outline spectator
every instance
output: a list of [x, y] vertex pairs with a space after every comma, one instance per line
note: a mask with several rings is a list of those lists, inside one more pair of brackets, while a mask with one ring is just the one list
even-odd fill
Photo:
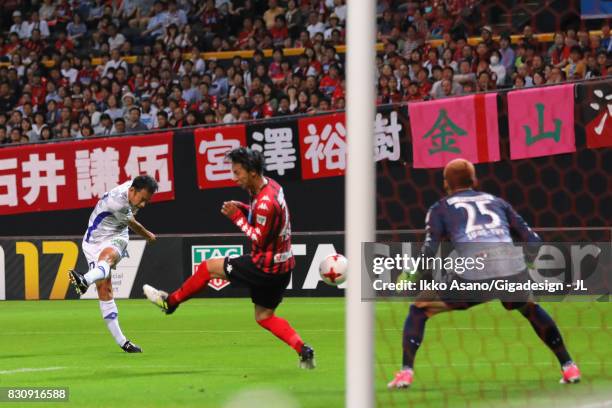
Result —
[[176, 0], [169, 0], [167, 4], [168, 4], [168, 9], [165, 15], [164, 23], [164, 27], [168, 27], [169, 25], [174, 24], [181, 30], [187, 23], [187, 17], [185, 11], [177, 8], [177, 4]]
[[495, 76], [496, 80], [496, 85], [499, 87], [504, 85], [506, 80], [506, 70], [503, 64], [500, 63], [501, 57], [500, 53], [496, 50], [492, 50], [490, 58], [490, 63], [489, 68]]
[[286, 11], [281, 7], [279, 6], [277, 0], [268, 0], [268, 9], [264, 12], [263, 17], [265, 23], [265, 27], [270, 31], [274, 26], [276, 17], [283, 14]]
[[513, 72], [515, 56], [515, 52], [511, 46], [511, 37], [505, 33], [501, 35], [500, 42], [499, 52], [501, 56], [501, 63], [504, 67], [507, 73]]
[[268, 118], [273, 116], [273, 110], [269, 104], [265, 102], [263, 92], [258, 91], [253, 94], [253, 106], [251, 109], [251, 117], [254, 119]]
[[119, 118], [123, 118], [124, 114], [124, 109], [119, 106], [116, 96], [112, 94], [108, 97], [107, 102], [108, 108], [103, 112], [110, 117], [113, 122]]
[[34, 10], [31, 14], [30, 21], [27, 25], [26, 32], [26, 38], [31, 38], [34, 30], [38, 30], [42, 39], [47, 39], [50, 35], [50, 31], [48, 25], [46, 21], [40, 19], [38, 12]]
[[[431, 98], [436, 99], [453, 95], [461, 95], [462, 91], [462, 87], [459, 83], [454, 81], [454, 70], [450, 67], [445, 67], [442, 71], [442, 75], [440, 79], [433, 84], [430, 92]], [[450, 82], [447, 85], [448, 89], [443, 89], [442, 86], [445, 80]]]
[[114, 120], [114, 125], [111, 134], [122, 134], [126, 132], [126, 125], [125, 121], [123, 117], [119, 117]]
[[112, 51], [121, 48], [126, 41], [125, 37], [119, 32], [117, 26], [113, 24], [109, 24], [108, 29], [109, 33], [108, 38], [109, 49]]
[[15, 10], [12, 15], [14, 24], [10, 28], [9, 33], [17, 33], [19, 40], [29, 38], [29, 27], [28, 23], [23, 21], [22, 14], [19, 10]]
[[157, 114], [157, 120], [155, 128], [160, 129], [165, 129], [170, 127], [169, 121], [168, 120], [168, 116], [167, 112], [163, 110], [159, 110]]
[[493, 31], [491, 27], [492, 26], [486, 25], [481, 28], [481, 34], [482, 42], [490, 49], [495, 47], [495, 44], [493, 40]]
[[39, 10], [39, 13], [40, 19], [47, 21], [47, 22], [56, 20], [57, 16], [56, 6], [55, 5], [53, 0], [43, 0], [43, 3]]
[[[320, 15], [315, 12], [310, 12], [308, 19], [308, 23], [306, 29], [309, 33], [309, 37], [312, 38], [318, 33], [324, 34], [326, 28], [325, 24], [321, 20]], [[270, 0], [273, 1], [275, 0]]]
[[22, 141], [22, 135], [21, 128], [16, 126], [12, 127], [9, 133], [10, 136], [8, 140], [8, 143], [14, 144], [21, 143]]
[[115, 71], [119, 68], [123, 68], [127, 73], [128, 69], [128, 65], [121, 57], [120, 51], [116, 48], [111, 51], [110, 56], [110, 60], [104, 65], [102, 73], [102, 77], [107, 77], [111, 69]]
[[41, 130], [40, 135], [40, 141], [47, 141], [53, 139], [53, 134], [52, 130], [49, 126], [45, 125], [44, 125]]
[[608, 54], [609, 53], [603, 50], [602, 50], [597, 53], [596, 58], [597, 68], [599, 72], [601, 77], [603, 77], [607, 76], [610, 71], [607, 62]]
[[287, 9], [284, 16], [290, 35], [294, 38], [299, 35], [299, 28], [303, 25], [304, 21], [304, 17], [299, 9], [296, 4], [296, 0], [289, 0], [287, 3]]
[[579, 45], [576, 45], [571, 48], [569, 57], [567, 65], [563, 69], [567, 78], [572, 79], [580, 79], [584, 78], [586, 71], [586, 66], [585, 62], [583, 58], [583, 51]]
[[138, 132], [145, 131], [149, 129], [140, 119], [141, 113], [140, 108], [134, 106], [129, 109], [129, 118], [125, 124], [125, 130], [130, 133], [134, 132]]
[[276, 16], [274, 26], [270, 29], [270, 33], [272, 37], [273, 42], [273, 46], [278, 47], [283, 45], [288, 37], [289, 33], [286, 23], [285, 17], [281, 14]]
[[149, 19], [147, 23], [146, 30], [141, 33], [141, 35], [147, 42], [151, 43], [159, 36], [163, 35], [166, 21], [166, 13], [163, 9], [163, 4], [158, 0], [154, 2], [153, 12], [153, 16]]
[[81, 130], [81, 136], [85, 138], [95, 136], [95, 135], [94, 131], [91, 125], [87, 124], [81, 126], [80, 132]]
[[75, 83], [78, 77], [79, 72], [74, 68], [72, 66], [71, 61], [67, 58], [66, 58], [62, 60], [61, 65], [61, 74], [63, 78], [67, 79], [69, 84], [71, 85]]
[[487, 70], [480, 72], [478, 76], [477, 87], [478, 92], [484, 92], [489, 91], [495, 89], [494, 84], [491, 79], [491, 76]]
[[149, 94], [143, 94], [141, 98], [141, 110], [140, 121], [149, 129], [154, 128], [156, 124], [157, 118], [158, 109], [151, 104], [151, 98]]

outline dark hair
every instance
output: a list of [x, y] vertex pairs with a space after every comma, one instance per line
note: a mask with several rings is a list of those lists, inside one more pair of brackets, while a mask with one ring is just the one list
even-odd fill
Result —
[[148, 175], [138, 175], [133, 181], [131, 186], [137, 191], [144, 189], [146, 189], [150, 194], [154, 194], [158, 189], [158, 184], [155, 179]]
[[575, 45], [570, 48], [570, 53], [576, 53], [580, 55], [581, 58], [583, 56], [583, 52], [579, 45]]
[[258, 174], [262, 176], [264, 170], [265, 160], [263, 155], [261, 152], [253, 150], [247, 147], [240, 147], [232, 150], [226, 153], [226, 158], [235, 164], [240, 164], [247, 172], [254, 171]]

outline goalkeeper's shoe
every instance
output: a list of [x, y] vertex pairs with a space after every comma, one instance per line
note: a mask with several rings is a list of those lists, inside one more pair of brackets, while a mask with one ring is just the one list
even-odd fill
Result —
[[412, 369], [404, 369], [396, 373], [396, 374], [392, 381], [388, 383], [387, 387], [390, 389], [401, 389], [410, 387], [413, 381], [413, 376], [414, 374]]
[[560, 379], [560, 383], [565, 384], [576, 383], [580, 382], [581, 376], [580, 371], [577, 365], [573, 362], [566, 365], [562, 368], [562, 378]]
[[70, 281], [76, 292], [80, 295], [84, 294], [87, 290], [89, 286], [86, 281], [85, 277], [74, 270], [69, 270], [69, 275]]
[[314, 369], [315, 367], [314, 350], [308, 345], [304, 344], [300, 353], [299, 360], [299, 367], [303, 369]]
[[144, 293], [148, 300], [157, 306], [162, 309], [165, 314], [171, 314], [175, 311], [178, 306], [170, 306], [167, 301], [168, 293], [164, 291], [158, 290], [151, 286], [146, 283], [143, 287]]
[[121, 347], [125, 352], [130, 353], [142, 353], [142, 349], [138, 346], [133, 343], [129, 340], [127, 340]]

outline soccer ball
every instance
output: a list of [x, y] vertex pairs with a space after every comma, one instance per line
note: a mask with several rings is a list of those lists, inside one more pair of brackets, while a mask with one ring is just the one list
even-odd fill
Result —
[[320, 264], [319, 268], [319, 272], [322, 280], [329, 285], [336, 286], [345, 282], [348, 265], [348, 260], [342, 254], [331, 254], [324, 259]]

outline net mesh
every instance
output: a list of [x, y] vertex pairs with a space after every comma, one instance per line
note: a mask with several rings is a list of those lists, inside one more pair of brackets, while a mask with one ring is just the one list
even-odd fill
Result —
[[[555, 319], [572, 358], [579, 364], [583, 379], [579, 386], [560, 386], [560, 371], [555, 357], [533, 331], [528, 321], [517, 312], [508, 312], [496, 301], [467, 310], [440, 314], [427, 321], [424, 339], [415, 360], [415, 382], [409, 391], [387, 391], [386, 386], [401, 365], [402, 329], [410, 303], [386, 300], [377, 302], [375, 327], [376, 399], [378, 406], [427, 407], [601, 407], [612, 405], [612, 365], [610, 361], [612, 305], [607, 301], [541, 303], [542, 307]], [[530, 225], [538, 227], [544, 242], [610, 242], [612, 237], [610, 222], [612, 203], [612, 149], [586, 149], [582, 115], [576, 115], [576, 153], [514, 161], [503, 159], [499, 162], [477, 165], [480, 188], [508, 200]], [[444, 195], [441, 170], [414, 169], [409, 163], [378, 163], [377, 176], [378, 227], [390, 231], [378, 236], [377, 241], [403, 241], [422, 242], [425, 215], [428, 207]], [[500, 146], [502, 159], [509, 157], [505, 97], [500, 110]], [[410, 152], [410, 136], [408, 131], [401, 143]]]

